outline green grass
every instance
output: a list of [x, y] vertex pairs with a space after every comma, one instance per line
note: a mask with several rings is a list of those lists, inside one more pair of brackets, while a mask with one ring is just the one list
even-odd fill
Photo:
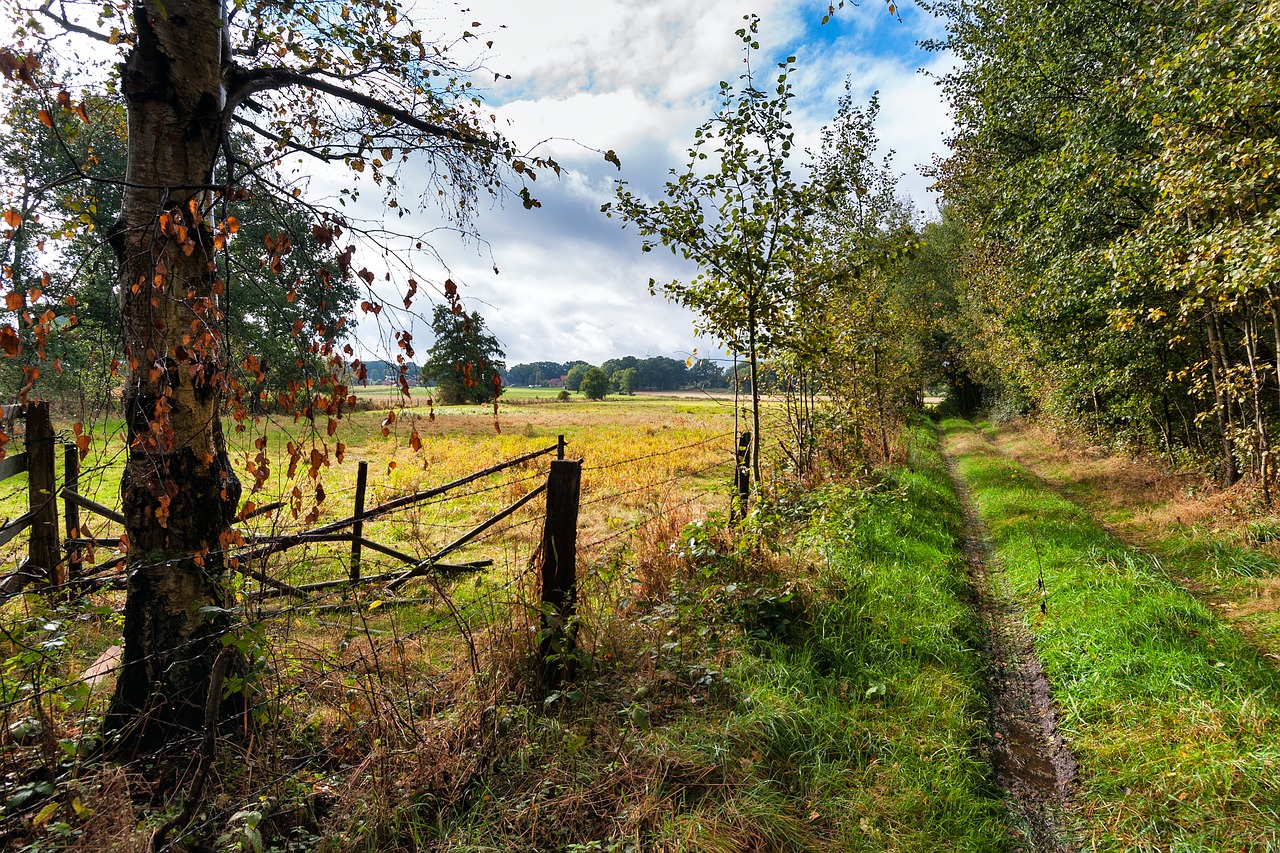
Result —
[[[958, 455], [959, 471], [969, 484], [1011, 585], [1027, 607], [1036, 644], [1061, 711], [1060, 725], [1082, 767], [1076, 805], [1088, 850], [1267, 850], [1280, 848], [1280, 676], [1237, 634], [1171, 579], [1159, 560], [1127, 547], [1096, 526], [1084, 511], [1040, 485], [1023, 467], [995, 455], [964, 421], [948, 421], [943, 426]], [[1217, 572], [1236, 573], [1254, 569], [1224, 557]], [[1039, 612], [1036, 590], [1041, 577], [1047, 594], [1045, 614]]]
[[[1004, 850], [1012, 848], [1005, 810], [979, 751], [984, 732], [983, 672], [976, 616], [961, 600], [965, 588], [964, 563], [955, 546], [961, 512], [928, 436], [917, 434], [912, 471], [898, 471], [874, 490], [832, 488], [801, 498], [810, 515], [801, 539], [816, 559], [816, 577], [798, 613], [782, 609], [766, 594], [746, 628], [755, 639], [727, 673], [741, 700], [713, 729], [701, 721], [674, 734], [707, 758], [749, 763], [741, 797], [759, 811], [780, 811], [779, 802], [790, 802], [802, 828], [789, 844], [767, 849], [912, 850]], [[718, 810], [681, 816], [680, 825], [717, 826]], [[698, 834], [687, 849], [715, 849], [716, 844]]]
[[830, 485], [813, 492], [798, 492], [762, 511], [758, 533], [769, 551], [729, 550], [713, 535], [683, 549], [700, 554], [675, 572], [668, 594], [618, 609], [591, 648], [596, 667], [546, 708], [516, 702], [495, 709], [500, 735], [472, 806], [415, 827], [421, 842], [439, 850], [900, 851], [1001, 851], [1017, 849], [1005, 807], [982, 752], [986, 731], [979, 624], [964, 600], [965, 563], [955, 544], [962, 517], [930, 432], [916, 433], [912, 465], [875, 484]]

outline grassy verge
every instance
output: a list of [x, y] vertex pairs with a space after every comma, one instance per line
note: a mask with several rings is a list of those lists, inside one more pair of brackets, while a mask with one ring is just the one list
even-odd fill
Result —
[[984, 733], [979, 625], [964, 602], [964, 560], [954, 545], [962, 517], [930, 434], [918, 433], [912, 470], [896, 471], [872, 485], [830, 486], [781, 501], [758, 517], [755, 548], [729, 547], [714, 522], [672, 531], [673, 546], [637, 555], [639, 597], [618, 602], [611, 624], [598, 626], [590, 674], [540, 707], [518, 702], [494, 707], [493, 763], [476, 779], [469, 807], [415, 828], [422, 842], [447, 850], [826, 850], [971, 851], [1012, 849], [1006, 811], [980, 749]]
[[1025, 464], [1055, 489], [1086, 508], [1124, 538], [1154, 552], [1169, 571], [1273, 660], [1280, 660], [1280, 517], [1254, 488], [1222, 493], [1206, 486], [1196, 475], [1168, 475], [1146, 462], [1109, 454], [1100, 456], [1058, 446], [1051, 435], [1024, 424], [994, 427], [988, 432], [1001, 451]]
[[[1100, 850], [1198, 850], [1277, 849], [1280, 841], [1280, 678], [1241, 637], [1174, 581], [1159, 560], [1127, 547], [1096, 526], [1084, 511], [1042, 486], [1025, 468], [996, 454], [970, 424], [953, 420], [944, 424], [950, 448], [991, 532], [996, 555], [1007, 570], [1011, 587], [1025, 597], [1037, 646], [1061, 709], [1060, 723], [1082, 767], [1077, 799], [1087, 847]], [[1037, 605], [1039, 587], [1044, 586], [1044, 613]]]

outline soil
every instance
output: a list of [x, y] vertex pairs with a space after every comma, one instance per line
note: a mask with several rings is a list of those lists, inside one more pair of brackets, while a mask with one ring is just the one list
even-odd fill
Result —
[[992, 559], [987, 531], [976, 513], [965, 482], [952, 470], [952, 479], [965, 509], [966, 527], [964, 547], [975, 606], [983, 624], [988, 665], [987, 682], [991, 735], [988, 746], [998, 783], [1005, 789], [1011, 811], [1029, 849], [1037, 853], [1069, 853], [1075, 849], [1066, 836], [1063, 819], [1070, 809], [1070, 795], [1077, 765], [1056, 726], [1057, 717], [1049, 682], [1044, 673], [1025, 622], [1023, 610], [1011, 597], [1002, 567]]

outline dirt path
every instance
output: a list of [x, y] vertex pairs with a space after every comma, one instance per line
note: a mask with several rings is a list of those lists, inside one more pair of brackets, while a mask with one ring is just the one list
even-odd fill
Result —
[[1002, 568], [991, 557], [986, 528], [977, 514], [965, 482], [959, 476], [948, 459], [951, 478], [964, 507], [966, 526], [964, 547], [977, 610], [984, 627], [988, 673], [988, 697], [992, 734], [990, 750], [999, 783], [1007, 791], [1010, 808], [1031, 850], [1037, 853], [1067, 853], [1075, 849], [1064, 836], [1062, 817], [1068, 809], [1070, 788], [1077, 766], [1056, 727], [1056, 713], [1051, 698], [1050, 685], [1037, 656], [1020, 606], [1012, 599]]

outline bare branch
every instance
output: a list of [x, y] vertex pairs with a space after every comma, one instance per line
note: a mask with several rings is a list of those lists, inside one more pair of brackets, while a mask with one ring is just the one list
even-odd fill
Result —
[[55, 0], [47, 0], [39, 7], [38, 12], [56, 23], [65, 30], [79, 34], [110, 45], [112, 40], [106, 35], [96, 30], [73, 22], [66, 17], [65, 12], [57, 13], [51, 10]]
[[493, 148], [493, 142], [481, 136], [475, 136], [456, 129], [426, 121], [406, 110], [369, 95], [364, 94], [319, 78], [313, 74], [282, 68], [271, 68], [233, 74], [228, 100], [228, 109], [233, 109], [254, 93], [298, 86], [319, 91], [393, 119], [424, 134], [451, 139], [465, 144], [486, 148]]

